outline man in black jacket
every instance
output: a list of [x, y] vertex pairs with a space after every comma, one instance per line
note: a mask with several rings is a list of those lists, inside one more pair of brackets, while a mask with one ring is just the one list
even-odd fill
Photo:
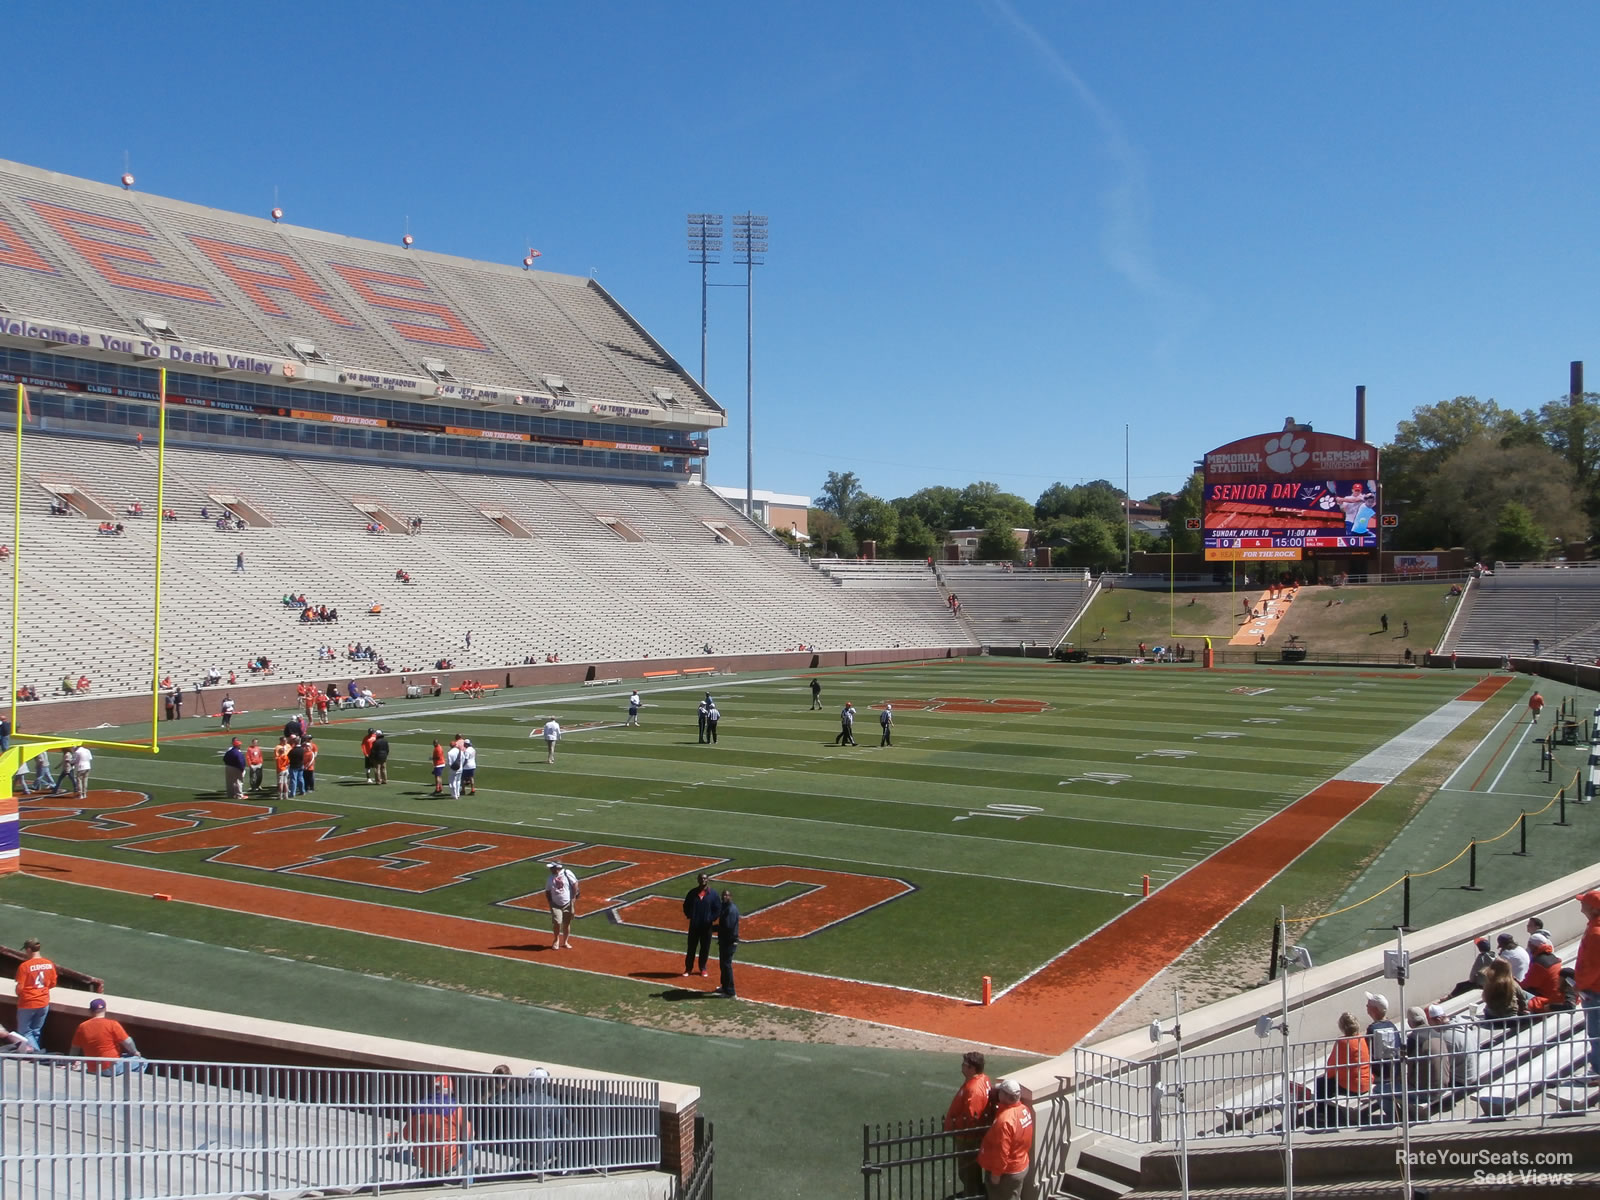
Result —
[[377, 783], [384, 784], [388, 783], [387, 770], [387, 763], [390, 753], [390, 746], [382, 730], [377, 730], [371, 753]]
[[717, 925], [719, 962], [719, 995], [729, 998], [736, 998], [734, 978], [734, 959], [739, 937], [740, 914], [729, 891], [723, 890], [720, 900], [720, 913]]
[[[708, 874], [700, 873], [696, 886], [687, 893], [683, 906], [683, 912], [689, 923], [684, 975], [707, 975], [706, 965], [709, 956], [711, 932], [722, 909], [716, 891], [708, 886]], [[698, 971], [694, 964], [698, 955]]]

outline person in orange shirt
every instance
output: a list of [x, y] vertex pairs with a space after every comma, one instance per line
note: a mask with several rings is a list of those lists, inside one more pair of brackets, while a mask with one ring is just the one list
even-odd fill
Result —
[[474, 1136], [472, 1127], [463, 1110], [454, 1098], [452, 1085], [448, 1075], [435, 1078], [435, 1093], [411, 1112], [399, 1136], [410, 1143], [411, 1158], [424, 1178], [438, 1178], [454, 1172], [462, 1157], [463, 1146], [469, 1144]]
[[51, 991], [57, 982], [57, 971], [52, 961], [42, 955], [39, 939], [30, 938], [23, 944], [26, 956], [19, 966], [15, 976], [16, 1016], [17, 1032], [37, 1050], [42, 1049], [41, 1037], [49, 1009]]
[[249, 774], [249, 789], [252, 793], [261, 787], [264, 767], [264, 754], [259, 744], [259, 739], [253, 739], [245, 752], [246, 763]]
[[367, 783], [373, 783], [377, 781], [375, 777], [376, 767], [372, 754], [373, 748], [377, 740], [377, 734], [375, 729], [369, 728], [366, 734], [360, 742], [360, 748], [363, 760]]
[[[991, 1092], [991, 1082], [985, 1073], [986, 1061], [983, 1052], [969, 1051], [963, 1055], [961, 1063], [963, 1083], [952, 1098], [943, 1121], [943, 1130], [951, 1132], [974, 1129], [983, 1126]], [[964, 1152], [957, 1162], [957, 1171], [962, 1194], [975, 1195], [981, 1188], [982, 1170], [977, 1163], [977, 1154], [981, 1141], [981, 1134], [968, 1134], [954, 1139], [957, 1147]]]
[[139, 1073], [145, 1070], [147, 1065], [140, 1055], [135, 1043], [120, 1023], [106, 1014], [106, 1000], [97, 996], [90, 1001], [90, 1016], [79, 1025], [72, 1038], [71, 1051], [72, 1055], [105, 1060], [92, 1069], [101, 1074]]
[[315, 764], [319, 748], [308, 732], [303, 749], [303, 768], [304, 788], [306, 792], [314, 791]]
[[1589, 890], [1577, 896], [1586, 924], [1575, 959], [1575, 985], [1580, 995], [1584, 1012], [1588, 1042], [1588, 1083], [1600, 1082], [1600, 890]]
[[1348, 1096], [1363, 1097], [1372, 1090], [1372, 1074], [1368, 1044], [1351, 1013], [1340, 1013], [1338, 1024], [1342, 1036], [1335, 1042], [1327, 1060], [1324, 1074], [1318, 1078], [1314, 1091], [1316, 1102], [1313, 1112], [1314, 1122], [1319, 1128], [1345, 1124], [1345, 1113], [1334, 1101], [1337, 1097]]
[[432, 767], [435, 784], [434, 795], [440, 795], [443, 791], [443, 778], [445, 767], [446, 756], [440, 742], [436, 739], [433, 743], [432, 750]]
[[326, 692], [319, 689], [315, 693], [315, 703], [318, 720], [325, 725], [330, 723], [329, 713], [330, 699]]
[[999, 1080], [994, 1089], [998, 1105], [993, 1123], [983, 1138], [978, 1157], [978, 1164], [982, 1170], [988, 1200], [1016, 1200], [1022, 1195], [1022, 1185], [1028, 1169], [1034, 1134], [1034, 1119], [1031, 1110], [1021, 1102], [1021, 1086], [1015, 1079]]
[[278, 796], [280, 800], [290, 800], [290, 754], [291, 746], [287, 735], [282, 735], [275, 748], [275, 763], [277, 774]]

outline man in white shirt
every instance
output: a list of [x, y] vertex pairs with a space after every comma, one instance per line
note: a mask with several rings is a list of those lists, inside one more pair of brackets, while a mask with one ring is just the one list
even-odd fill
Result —
[[221, 703], [221, 720], [223, 729], [229, 729], [236, 710], [236, 703], [229, 694]]
[[637, 690], [633, 690], [630, 695], [628, 703], [628, 715], [626, 723], [629, 726], [639, 726], [638, 716], [640, 705], [640, 697]]
[[466, 760], [466, 752], [464, 744], [453, 744], [446, 755], [446, 765], [449, 771], [449, 779], [450, 793], [453, 799], [460, 799]]
[[570, 928], [579, 891], [577, 878], [558, 860], [548, 863], [549, 875], [545, 890], [551, 913], [554, 950], [571, 949]]
[[1508, 932], [1503, 932], [1497, 938], [1498, 956], [1506, 960], [1510, 965], [1514, 979], [1520, 984], [1526, 975], [1531, 960], [1528, 951], [1517, 944], [1514, 935]]
[[87, 796], [89, 778], [92, 765], [92, 754], [87, 746], [79, 745], [73, 753], [72, 759], [77, 798], [86, 800]]
[[543, 727], [542, 734], [547, 747], [547, 762], [551, 764], [555, 763], [555, 754], [556, 744], [562, 736], [561, 728], [556, 718], [551, 717]]

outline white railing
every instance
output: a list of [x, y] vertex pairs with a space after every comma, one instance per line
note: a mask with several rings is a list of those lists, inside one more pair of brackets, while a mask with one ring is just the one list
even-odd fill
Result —
[[[1356, 1085], [1369, 1077], [1355, 1064], [1354, 1048], [1330, 1041], [1283, 1045], [1275, 1039], [1252, 1049], [1220, 1053], [1194, 1053], [1141, 1061], [1121, 1059], [1081, 1049], [1075, 1053], [1074, 1110], [1078, 1127], [1137, 1143], [1177, 1143], [1180, 1123], [1188, 1140], [1283, 1135], [1286, 1118], [1298, 1129], [1393, 1127], [1403, 1123], [1439, 1125], [1515, 1117], [1545, 1120], [1557, 1115], [1596, 1110], [1600, 1084], [1589, 1072], [1582, 1010], [1569, 1010], [1513, 1022], [1453, 1021], [1401, 1033], [1394, 1057], [1369, 1060], [1370, 1084], [1363, 1090]], [[1370, 1057], [1372, 1040], [1358, 1034]]]
[[41, 1056], [0, 1056], [0, 1200], [172, 1200], [201, 1197], [295, 1195], [313, 1191], [401, 1189], [427, 1182], [458, 1186], [498, 1179], [540, 1179], [546, 1175], [660, 1168], [661, 1150], [658, 1085], [644, 1080], [529, 1077], [129, 1060], [113, 1062]]

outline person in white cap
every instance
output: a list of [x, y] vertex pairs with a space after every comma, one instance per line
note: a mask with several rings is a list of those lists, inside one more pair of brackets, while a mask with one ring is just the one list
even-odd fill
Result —
[[1023, 1182], [1028, 1169], [1034, 1133], [1034, 1115], [1022, 1101], [1020, 1084], [1014, 1079], [1004, 1078], [994, 1086], [994, 1096], [998, 1106], [993, 1123], [985, 1134], [979, 1150], [978, 1164], [982, 1170], [988, 1200], [1017, 1200], [1021, 1195]]
[[893, 712], [891, 703], [886, 702], [879, 718], [882, 733], [880, 747], [892, 745], [891, 735], [893, 723]]
[[570, 935], [571, 925], [580, 888], [577, 878], [559, 859], [548, 863], [549, 875], [545, 890], [551, 914], [554, 950], [571, 949]]
[[1374, 1081], [1374, 1087], [1385, 1122], [1393, 1122], [1395, 1118], [1395, 1097], [1399, 1090], [1399, 1070], [1401, 1051], [1401, 1033], [1395, 1023], [1388, 1019], [1389, 1001], [1383, 993], [1365, 992], [1366, 1009], [1370, 1022], [1366, 1030]]

